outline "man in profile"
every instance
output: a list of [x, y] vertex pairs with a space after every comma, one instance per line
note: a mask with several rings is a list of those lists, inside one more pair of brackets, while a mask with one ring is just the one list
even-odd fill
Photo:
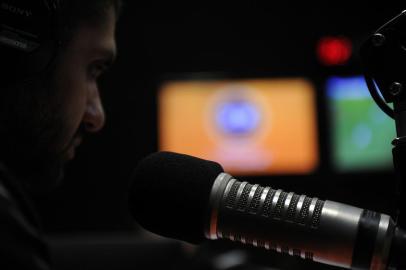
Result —
[[[21, 15], [29, 15], [29, 11], [22, 9], [27, 4], [56, 6], [54, 24], [50, 28], [55, 30], [55, 48], [50, 49], [51, 59], [46, 68], [28, 78], [19, 78], [11, 82], [7, 80], [17, 74], [1, 73], [0, 78], [0, 269], [51, 269], [46, 243], [42, 240], [41, 231], [36, 215], [29, 198], [32, 191], [50, 188], [63, 178], [64, 166], [75, 157], [75, 150], [82, 142], [85, 132], [99, 132], [104, 125], [105, 117], [97, 82], [98, 78], [114, 60], [116, 55], [115, 28], [121, 5], [121, 0], [63, 0], [57, 1], [23, 0], [0, 0], [1, 8], [6, 12], [12, 11]], [[8, 57], [7, 52], [11, 48], [0, 38], [0, 66], [7, 72], [8, 67], [3, 60]], [[0, 26], [8, 23], [0, 17]], [[24, 65], [33, 64], [26, 61]]]

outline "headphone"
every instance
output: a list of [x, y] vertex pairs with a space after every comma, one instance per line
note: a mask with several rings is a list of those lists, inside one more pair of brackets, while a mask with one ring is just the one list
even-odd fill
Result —
[[[364, 43], [361, 48], [360, 53], [364, 68], [364, 73], [367, 85], [374, 100], [377, 104], [386, 114], [392, 118], [396, 118], [396, 114], [406, 110], [406, 31], [406, 11], [404, 11], [390, 20], [373, 33]], [[386, 103], [393, 103], [394, 110]]]
[[57, 34], [58, 20], [58, 11], [60, 7], [60, 0], [0, 0], [0, 64], [1, 68], [0, 79], [0, 87], [15, 82], [23, 81], [36, 76], [47, 69], [55, 57], [59, 43]]

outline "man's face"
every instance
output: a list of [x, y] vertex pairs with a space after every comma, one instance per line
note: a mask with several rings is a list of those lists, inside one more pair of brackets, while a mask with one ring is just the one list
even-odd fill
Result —
[[58, 59], [55, 77], [55, 83], [57, 91], [60, 95], [57, 104], [60, 104], [59, 113], [62, 123], [62, 129], [52, 147], [61, 153], [62, 162], [66, 162], [74, 158], [75, 152], [75, 148], [82, 142], [83, 132], [98, 132], [104, 125], [105, 117], [97, 82], [98, 78], [113, 61], [116, 55], [115, 32], [115, 25], [116, 19], [112, 9], [103, 24], [84, 24], [76, 31], [71, 41], [66, 48], [61, 54]]
[[[116, 54], [115, 33], [115, 13], [112, 9], [100, 24], [84, 23], [75, 31], [71, 40], [61, 50], [57, 57], [55, 67], [52, 71], [50, 77], [39, 82], [39, 87], [31, 86], [26, 93], [27, 98], [18, 98], [20, 104], [13, 105], [15, 118], [14, 122], [15, 130], [11, 135], [17, 134], [10, 145], [11, 152], [15, 149], [13, 165], [16, 169], [16, 173], [26, 180], [27, 184], [35, 190], [41, 190], [55, 186], [63, 177], [65, 164], [74, 158], [75, 150], [80, 144], [86, 132], [94, 133], [100, 131], [104, 125], [105, 117], [97, 83], [97, 79], [114, 60]], [[21, 111], [17, 108], [26, 108]]]

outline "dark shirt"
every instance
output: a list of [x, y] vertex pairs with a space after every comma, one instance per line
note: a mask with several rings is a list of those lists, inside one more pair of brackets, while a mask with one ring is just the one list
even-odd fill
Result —
[[41, 228], [31, 203], [29, 197], [22, 187], [21, 182], [14, 176], [0, 162], [0, 270], [10, 269], [21, 270], [50, 270], [50, 264], [48, 248], [41, 235]]

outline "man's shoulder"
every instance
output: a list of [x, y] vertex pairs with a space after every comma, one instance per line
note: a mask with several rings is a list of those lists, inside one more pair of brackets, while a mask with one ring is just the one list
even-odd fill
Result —
[[10, 195], [9, 193], [2, 183], [0, 179], [0, 199], [8, 199], [8, 200], [10, 199]]
[[47, 246], [43, 240], [40, 229], [29, 217], [29, 213], [25, 213], [24, 209], [20, 207], [19, 196], [14, 196], [14, 192], [8, 187], [9, 182], [15, 179], [8, 179], [7, 172], [0, 168], [0, 181], [0, 265], [0, 269], [49, 269], [49, 258]]
[[35, 238], [39, 238], [38, 228], [28, 220], [26, 216], [23, 212], [19, 207], [15, 197], [13, 197], [11, 192], [7, 189], [3, 183], [5, 179], [0, 176], [0, 235], [4, 234], [9, 231], [5, 229], [11, 229], [14, 231], [19, 231], [19, 233], [23, 233], [28, 236], [29, 235]]

